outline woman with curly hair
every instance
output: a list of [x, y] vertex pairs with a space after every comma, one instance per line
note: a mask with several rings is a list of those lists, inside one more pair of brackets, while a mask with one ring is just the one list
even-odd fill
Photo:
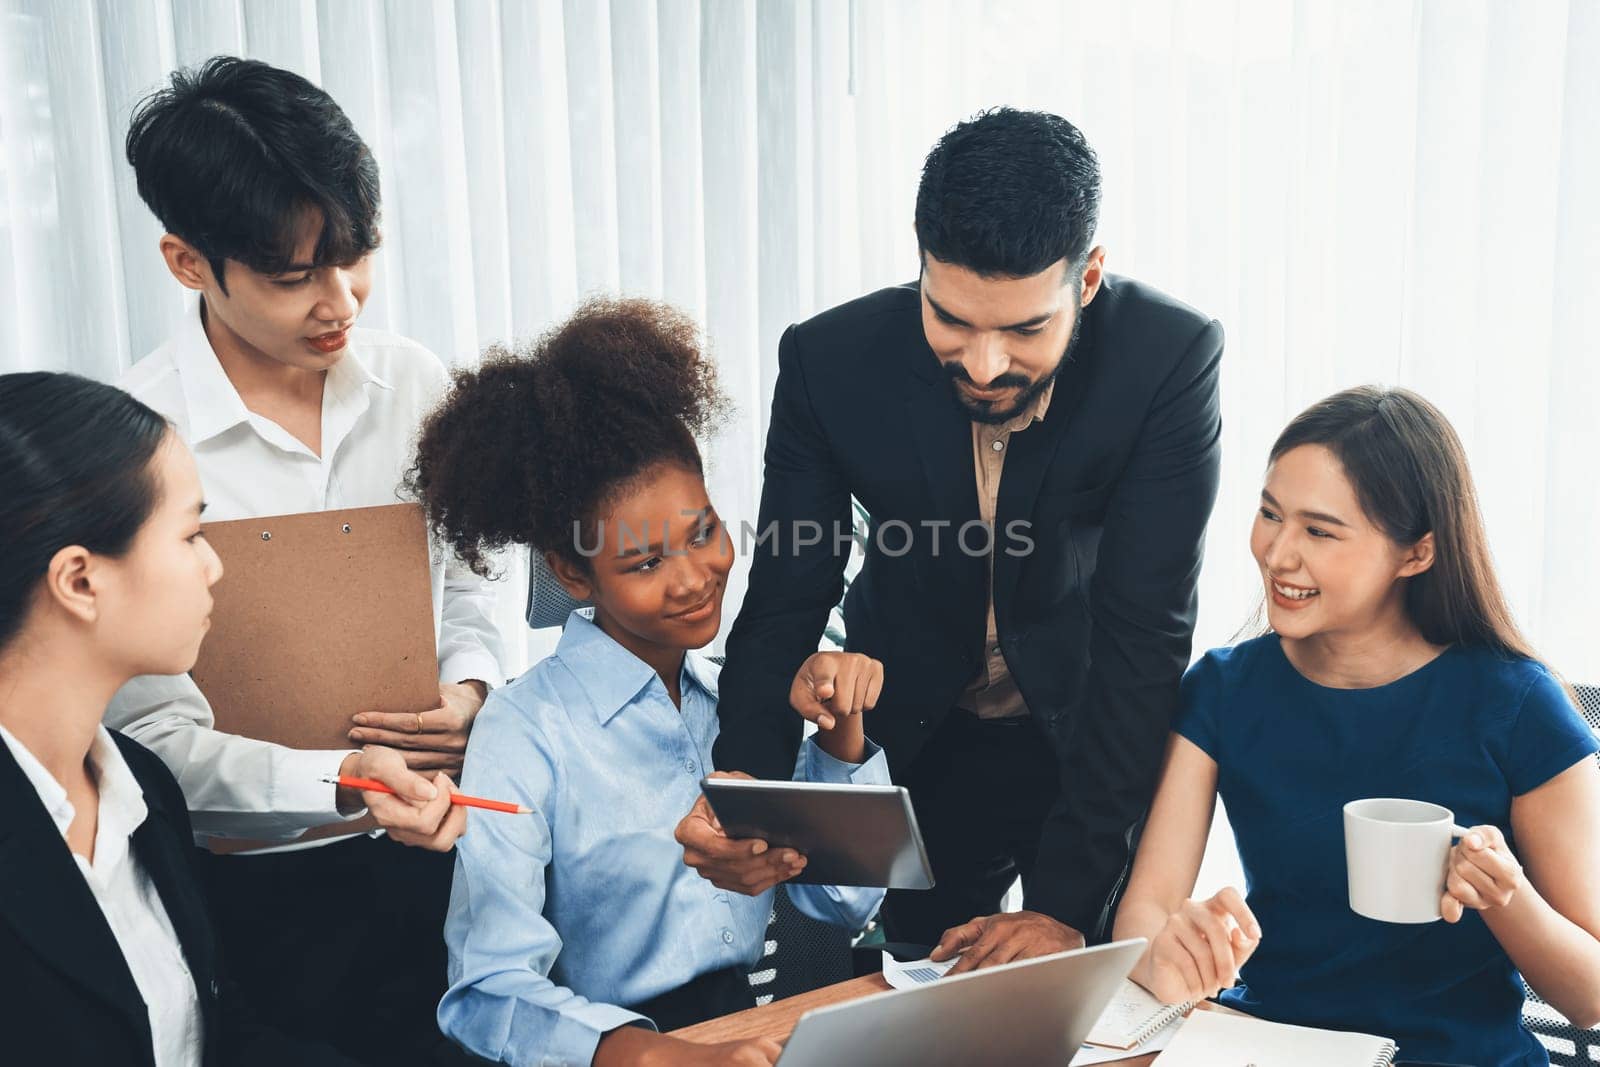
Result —
[[[479, 370], [458, 372], [451, 396], [425, 423], [410, 481], [438, 534], [481, 574], [491, 549], [529, 542], [573, 596], [594, 606], [571, 615], [555, 653], [488, 699], [470, 739], [461, 788], [526, 804], [532, 816], [474, 819], [460, 843], [446, 934], [450, 987], [437, 1012], [443, 1031], [478, 1055], [512, 1064], [767, 1064], [780, 1050], [770, 1040], [701, 1047], [656, 1033], [754, 1005], [746, 974], [762, 953], [773, 884], [799, 873], [805, 860], [787, 849], [774, 850], [775, 872], [754, 896], [718, 887], [684, 865], [673, 827], [697, 804], [717, 733], [717, 667], [694, 651], [718, 633], [733, 544], [708, 497], [696, 437], [709, 429], [726, 407], [692, 322], [667, 307], [643, 301], [593, 301], [528, 349], [490, 351]], [[801, 751], [794, 776], [803, 780], [887, 784], [882, 751], [865, 739], [859, 714], [837, 714]], [[816, 918], [859, 929], [881, 902], [881, 890], [786, 886], [796, 906]], [[801, 668], [862, 678], [849, 713], [873, 706], [882, 670], [864, 657], [821, 652]]]

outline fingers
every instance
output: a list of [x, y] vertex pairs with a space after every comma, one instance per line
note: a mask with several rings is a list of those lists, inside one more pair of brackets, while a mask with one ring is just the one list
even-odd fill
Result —
[[882, 665], [876, 660], [857, 654], [848, 654], [840, 665], [835, 680], [835, 693], [830, 705], [836, 715], [858, 715], [871, 706], [866, 699], [876, 677], [881, 681]]
[[1243, 897], [1235, 887], [1229, 886], [1218, 892], [1212, 899], [1231, 915], [1248, 938], [1253, 941], [1259, 940], [1262, 935], [1260, 924], [1246, 903]]
[[406, 844], [438, 851], [449, 851], [465, 826], [466, 808], [450, 804], [450, 796], [455, 790], [448, 777], [441, 773], [434, 777], [433, 784], [438, 791], [435, 799], [420, 807], [410, 807], [410, 825], [397, 826], [390, 834]]
[[[1472, 826], [1463, 836], [1460, 842], [1451, 849], [1445, 887], [1447, 897], [1452, 898], [1462, 907], [1478, 910], [1504, 906], [1510, 902], [1521, 882], [1522, 870], [1509, 848], [1501, 831], [1493, 825]], [[1446, 906], [1441, 902], [1441, 914]]]
[[985, 924], [979, 937], [960, 953], [960, 958], [946, 974], [957, 975], [976, 970], [982, 967], [992, 965], [990, 957], [999, 950], [1006, 940], [1003, 925], [997, 921]]
[[357, 766], [361, 777], [373, 779], [396, 791], [399, 802], [409, 800], [425, 803], [434, 799], [437, 791], [426, 779], [408, 769], [401, 754], [392, 749], [376, 746], [364, 748]]
[[831, 698], [832, 692], [832, 682], [828, 683], [820, 688], [815, 687], [812, 681], [802, 673], [791, 686], [790, 703], [795, 711], [822, 730], [833, 729], [835, 718], [818, 693], [824, 693]]
[[1447, 877], [1445, 887], [1446, 893], [1467, 908], [1482, 910], [1490, 906], [1476, 886], [1469, 882], [1453, 866]]
[[1022, 938], [1011, 938], [998, 943], [987, 952], [975, 969], [998, 966], [1035, 955], [1032, 946]]
[[1452, 868], [1447, 877], [1445, 887], [1447, 894], [1466, 908], [1481, 910], [1489, 906], [1476, 887], [1467, 881], [1459, 872]]
[[[447, 808], [444, 818], [426, 846], [435, 851], [449, 851], [466, 831], [469, 809], [464, 806], [450, 804]], [[443, 793], [453, 793], [457, 791], [447, 775], [441, 774], [435, 776], [435, 783]]]
[[1440, 905], [1441, 917], [1447, 922], [1452, 924], [1458, 922], [1464, 914], [1464, 908], [1461, 902], [1448, 892], [1442, 895]]
[[357, 726], [377, 729], [399, 734], [413, 734], [439, 728], [427, 725], [431, 716], [435, 716], [446, 709], [442, 706], [419, 714], [410, 712], [387, 713], [381, 712], [365, 712], [354, 715], [352, 719]]
[[409, 769], [421, 773], [431, 773], [441, 771], [454, 776], [459, 775], [464, 766], [464, 758], [462, 754], [421, 750], [406, 750], [401, 753], [404, 763]]
[[1200, 934], [1209, 953], [1213, 973], [1218, 989], [1229, 988], [1235, 983], [1236, 977], [1232, 938], [1235, 930], [1231, 923], [1231, 917], [1224, 919], [1227, 913], [1202, 906], [1195, 909], [1192, 920]]
[[1199, 989], [1202, 996], [1211, 996], [1221, 988], [1221, 982], [1217, 976], [1215, 958], [1200, 930], [1186, 915], [1180, 914], [1177, 921], [1169, 923], [1174, 939], [1192, 962], [1197, 972]]
[[1196, 959], [1182, 943], [1177, 943], [1167, 964], [1181, 976], [1183, 985], [1183, 993], [1179, 999], [1183, 1001], [1205, 999], [1207, 984]]
[[795, 710], [824, 730], [832, 729], [840, 716], [855, 715], [875, 706], [881, 693], [883, 681], [883, 666], [878, 660], [856, 653], [820, 652], [808, 658], [799, 671], [791, 688], [791, 704]]
[[977, 918], [967, 923], [947, 930], [942, 936], [938, 944], [930, 954], [930, 959], [936, 962], [942, 962], [962, 952], [976, 942], [982, 934], [985, 922], [983, 918]]
[[1491, 827], [1477, 828], [1453, 850], [1452, 861], [1465, 880], [1472, 884], [1492, 906], [1502, 906], [1508, 903], [1522, 881], [1522, 870], [1498, 829]]
[[431, 835], [437, 828], [443, 813], [433, 813], [438, 799], [444, 799], [444, 805], [448, 808], [448, 798], [439, 798], [425, 805], [411, 804], [385, 793], [362, 791], [362, 797], [370, 812], [384, 829], [392, 833], [409, 833], [425, 837]]
[[1231, 939], [1233, 947], [1234, 964], [1236, 974], [1241, 971], [1243, 966], [1249, 960], [1260, 943], [1259, 938], [1250, 938], [1243, 930], [1234, 928]]
[[805, 868], [804, 858], [791, 850], [778, 850], [766, 855], [740, 861], [706, 864], [697, 868], [701, 874], [719, 888], [751, 896], [756, 896], [797, 875]]
[[367, 727], [358, 727], [350, 730], [347, 735], [352, 742], [359, 744], [377, 744], [397, 749], [442, 751], [460, 754], [465, 752], [468, 738], [464, 732], [403, 732]]
[[683, 848], [683, 862], [720, 889], [754, 896], [800, 874], [806, 866], [806, 858], [791, 848], [770, 849], [766, 841], [729, 838], [700, 815], [698, 805], [676, 825], [674, 837]]

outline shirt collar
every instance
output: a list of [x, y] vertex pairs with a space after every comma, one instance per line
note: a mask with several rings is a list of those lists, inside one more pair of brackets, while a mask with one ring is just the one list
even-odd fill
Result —
[[[95, 850], [95, 867], [114, 860], [127, 851], [127, 839], [144, 821], [148, 814], [143, 791], [106, 728], [102, 725], [97, 730], [88, 755], [88, 763], [97, 783], [100, 795]], [[65, 789], [32, 753], [10, 732], [0, 726], [0, 737], [39, 796], [60, 833], [65, 836], [77, 814]]]
[[1048, 411], [1056, 381], [1053, 377], [1028, 406], [1006, 425], [1006, 429], [1013, 432], [1025, 429], [1034, 422], [1043, 421]]
[[221, 366], [205, 332], [202, 316], [203, 299], [195, 293], [187, 300], [184, 316], [174, 340], [174, 362], [178, 371], [188, 420], [191, 446], [199, 444], [249, 420], [249, 411]]
[[[223, 369], [206, 334], [202, 317], [203, 298], [193, 293], [187, 301], [184, 315], [174, 341], [174, 361], [178, 371], [190, 428], [190, 446], [197, 445], [251, 419], [250, 412]], [[329, 372], [325, 401], [342, 402], [369, 383], [391, 391], [393, 386], [373, 371], [360, 354], [356, 330], [352, 329], [346, 353]]]
[[[654, 669], [607, 635], [593, 620], [593, 607], [574, 609], [569, 616], [555, 653], [568, 665], [590, 698], [597, 719], [602, 726], [607, 724], [654, 681], [660, 682]], [[681, 678], [692, 682], [714, 701], [717, 693], [715, 669], [691, 650], [686, 655]]]

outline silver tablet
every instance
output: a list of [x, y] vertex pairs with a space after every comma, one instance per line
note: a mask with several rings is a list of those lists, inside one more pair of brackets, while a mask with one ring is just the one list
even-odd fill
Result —
[[737, 838], [760, 838], [773, 847], [792, 847], [807, 857], [807, 865], [795, 882], [816, 884], [904, 889], [930, 889], [935, 883], [907, 790], [897, 786], [871, 786], [718, 778], [702, 779], [702, 789], [727, 835]]

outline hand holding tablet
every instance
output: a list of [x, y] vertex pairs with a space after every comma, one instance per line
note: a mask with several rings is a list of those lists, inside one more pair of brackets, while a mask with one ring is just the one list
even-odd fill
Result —
[[700, 783], [711, 812], [729, 838], [763, 840], [772, 850], [796, 852], [805, 862], [792, 879], [800, 883], [904, 889], [927, 889], [933, 886], [932, 871], [906, 788], [895, 786], [869, 786], [757, 780], [741, 777], [708, 777]]

